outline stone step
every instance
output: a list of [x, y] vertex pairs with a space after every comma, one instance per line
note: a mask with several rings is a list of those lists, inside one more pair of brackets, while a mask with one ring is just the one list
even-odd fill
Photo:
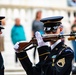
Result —
[[13, 68], [15, 69], [5, 69], [5, 72], [26, 72], [24, 70], [19, 68], [20, 69]]
[[5, 72], [5, 75], [26, 75], [26, 73], [24, 72]]
[[5, 69], [5, 75], [26, 75], [26, 73], [23, 69], [19, 67], [20, 68], [9, 68]]

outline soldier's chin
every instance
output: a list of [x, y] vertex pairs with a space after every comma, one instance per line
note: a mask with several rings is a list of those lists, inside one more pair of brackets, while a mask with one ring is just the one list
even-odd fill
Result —
[[2, 32], [0, 30], [0, 34], [2, 34]]

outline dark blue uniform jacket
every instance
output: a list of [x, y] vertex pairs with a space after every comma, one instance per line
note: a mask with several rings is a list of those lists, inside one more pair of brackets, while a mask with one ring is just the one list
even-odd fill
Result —
[[23, 67], [27, 74], [28, 75], [70, 75], [70, 73], [72, 69], [72, 62], [74, 55], [74, 54], [73, 50], [69, 47], [63, 44], [65, 43], [61, 42], [52, 50], [51, 49], [51, 48], [47, 46], [43, 46], [39, 48], [38, 47], [39, 59], [40, 60], [38, 64], [35, 64], [37, 65], [33, 67], [31, 62], [28, 57], [26, 52], [16, 53], [18, 58], [19, 58], [20, 61]]

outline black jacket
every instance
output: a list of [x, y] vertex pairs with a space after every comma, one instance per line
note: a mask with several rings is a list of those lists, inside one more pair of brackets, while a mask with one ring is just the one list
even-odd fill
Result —
[[70, 73], [72, 69], [72, 60], [74, 56], [74, 54], [73, 50], [69, 47], [66, 46], [66, 44], [65, 46], [63, 42], [61, 42], [52, 50], [50, 50], [52, 49], [47, 46], [45, 46], [38, 48], [39, 57], [39, 61], [40, 60], [38, 64], [35, 65], [37, 66], [32, 67], [32, 64], [29, 59], [26, 52], [16, 53], [18, 58], [19, 58], [20, 61], [23, 67], [27, 74], [28, 75], [70, 75]]
[[1, 52], [0, 55], [0, 68], [1, 70], [4, 66], [4, 63], [3, 58]]

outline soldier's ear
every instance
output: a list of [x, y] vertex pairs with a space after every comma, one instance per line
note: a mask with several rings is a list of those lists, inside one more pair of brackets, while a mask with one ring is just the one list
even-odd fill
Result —
[[63, 29], [62, 26], [61, 28], [60, 26], [60, 33]]

